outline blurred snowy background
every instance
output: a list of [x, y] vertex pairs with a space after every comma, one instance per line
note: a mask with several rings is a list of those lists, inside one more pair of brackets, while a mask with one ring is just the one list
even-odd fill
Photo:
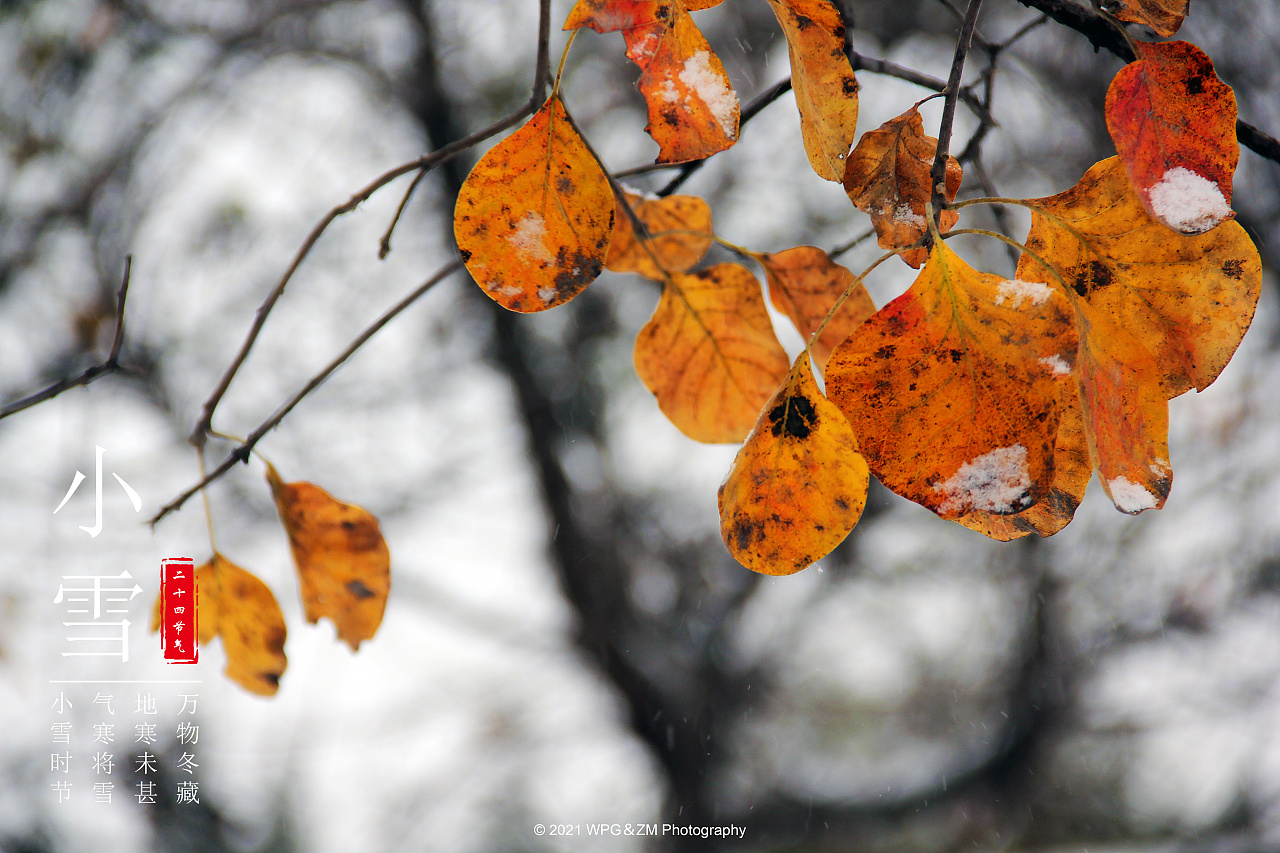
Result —
[[[504, 316], [460, 276], [439, 286], [377, 336], [258, 447], [289, 480], [309, 480], [379, 516], [393, 555], [393, 590], [380, 633], [353, 656], [328, 624], [303, 623], [290, 556], [256, 458], [209, 490], [219, 551], [271, 585], [289, 620], [289, 668], [274, 700], [252, 697], [225, 679], [216, 642], [194, 667], [165, 667], [145, 626], [162, 556], [209, 557], [209, 537], [198, 499], [151, 531], [143, 521], [199, 477], [186, 436], [265, 297], [316, 220], [381, 172], [504, 116], [529, 97], [539, 9], [533, 0], [4, 0], [0, 11], [0, 404], [102, 359], [125, 254], [134, 256], [122, 373], [0, 421], [0, 849], [7, 851], [296, 851], [787, 850], [1248, 851], [1280, 849], [1280, 397], [1276, 273], [1280, 249], [1280, 165], [1243, 150], [1233, 203], [1264, 256], [1264, 294], [1252, 331], [1215, 386], [1171, 403], [1173, 492], [1164, 511], [1131, 518], [1115, 512], [1094, 482], [1073, 524], [1051, 540], [996, 544], [875, 487], [862, 523], [829, 560], [792, 578], [752, 577], [719, 544], [715, 492], [736, 448], [694, 445], [667, 423], [631, 369], [631, 343], [658, 299], [651, 284], [607, 273], [571, 305], [535, 317]], [[452, 257], [451, 199], [477, 150], [422, 182], [381, 263], [376, 248], [408, 180], [404, 177], [331, 227], [291, 284], [213, 423], [230, 434], [247, 434], [385, 309]], [[1109, 151], [1100, 105], [1118, 60], [1050, 21], [1002, 51], [982, 165], [1001, 195], [1030, 197], [1062, 191]], [[695, 174], [683, 190], [711, 201], [719, 235], [757, 250], [842, 245], [867, 228], [839, 186], [817, 179], [806, 164], [790, 94], [748, 124], [738, 145]], [[157, 754], [196, 753], [201, 804], [138, 805], [123, 767], [112, 804], [94, 802], [89, 731], [102, 712], [82, 695], [64, 718], [53, 709], [58, 680], [160, 680], [198, 678], [200, 743], [176, 744], [173, 715], [162, 717]], [[1207, 49], [1252, 124], [1280, 134], [1280, 10], [1272, 0], [1196, 2], [1180, 36]], [[612, 169], [639, 166], [656, 156], [620, 36], [581, 33], [565, 75], [566, 102]], [[958, 19], [945, 1], [849, 2], [855, 50], [945, 79]], [[66, 658], [65, 612], [52, 601], [64, 575], [129, 573], [137, 580], [130, 662]], [[746, 101], [788, 74], [786, 47], [766, 3], [731, 0], [696, 16]], [[535, 836], [533, 825], [661, 821], [747, 828], [743, 841]], [[900, 113], [929, 91], [863, 71], [860, 132]], [[988, 0], [978, 32], [995, 44], [1039, 16], [1013, 0]], [[70, 772], [50, 771], [50, 727], [62, 718], [77, 726]], [[868, 281], [879, 305], [907, 287], [911, 271], [886, 265]], [[974, 265], [1008, 274], [1013, 265], [1000, 243], [963, 244]], [[103, 534], [90, 539], [94, 447], [103, 446]], [[119, 757], [135, 753], [127, 711], [119, 709]], [[841, 259], [856, 271], [878, 252], [865, 244]], [[978, 124], [961, 108], [954, 152]], [[53, 515], [77, 469], [90, 479]], [[135, 514], [111, 472], [143, 496]], [[982, 196], [971, 160], [962, 193]], [[659, 172], [629, 182], [655, 189], [671, 174]], [[927, 128], [937, 128], [938, 100], [923, 107]], [[51, 786], [62, 777], [74, 786], [64, 803]]]

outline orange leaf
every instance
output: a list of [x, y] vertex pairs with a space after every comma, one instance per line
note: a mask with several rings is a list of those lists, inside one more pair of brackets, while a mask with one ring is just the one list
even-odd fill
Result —
[[[810, 246], [799, 246], [776, 253], [757, 256], [767, 275], [770, 298], [775, 308], [787, 316], [806, 340], [815, 332], [836, 301], [855, 280], [855, 276], [847, 269], [831, 260], [823, 250]], [[875, 312], [875, 306], [864, 285], [859, 281], [811, 349], [820, 370], [824, 371], [832, 350], [852, 332], [854, 328]]]
[[670, 0], [578, 0], [567, 17], [563, 29], [568, 30], [587, 26], [601, 33], [628, 29], [657, 22], [669, 14]]
[[1166, 38], [1175, 34], [1180, 27], [1187, 12], [1189, 0], [1112, 0], [1111, 6], [1119, 6], [1112, 13], [1121, 21], [1140, 23], [1149, 26], [1159, 35]]
[[1036, 504], [1018, 513], [1002, 515], [983, 511], [972, 512], [954, 520], [962, 525], [999, 541], [1008, 541], [1034, 533], [1046, 537], [1057, 533], [1069, 523], [1082, 500], [1093, 471], [1093, 466], [1076, 387], [1073, 383], [1065, 391], [1053, 458], [1053, 476], [1048, 494]]
[[601, 273], [612, 229], [614, 202], [608, 180], [568, 117], [558, 96], [554, 94], [525, 125], [491, 148], [477, 163], [458, 194], [454, 219], [455, 236], [461, 257], [471, 275], [490, 297], [509, 310], [524, 312], [541, 311], [572, 299]]
[[[843, 182], [846, 192], [857, 207], [870, 215], [881, 247], [887, 249], [901, 248], [915, 243], [927, 233], [926, 204], [931, 198], [931, 170], [937, 147], [937, 139], [924, 135], [922, 118], [914, 106], [908, 112], [883, 124], [876, 130], [865, 133], [847, 160]], [[962, 179], [962, 170], [957, 160], [949, 155], [945, 175], [946, 198], [953, 201]], [[923, 248], [902, 255], [904, 261], [917, 268], [926, 260], [927, 252]], [[958, 213], [952, 210], [943, 210], [940, 219], [940, 230], [948, 231], [958, 221]]]
[[1102, 312], [1096, 311], [1085, 301], [1076, 305], [1080, 320], [1080, 396], [1085, 415], [1084, 424], [1103, 487], [1119, 511], [1134, 514], [1150, 508], [1161, 509], [1171, 489], [1172, 473], [1168, 459], [1168, 406], [1157, 365], [1139, 341]]
[[722, 537], [736, 560], [753, 571], [773, 575], [794, 574], [822, 558], [838, 545], [857, 523], [865, 504], [869, 480], [868, 467], [846, 418], [819, 392], [806, 355], [801, 353], [785, 383], [766, 404], [718, 493]]
[[839, 182], [844, 178], [846, 158], [855, 138], [858, 112], [858, 85], [844, 48], [844, 21], [831, 0], [769, 0], [787, 40], [794, 90], [800, 115], [804, 145], [812, 168], [823, 179]]
[[1006, 514], [1024, 510], [1049, 494], [1060, 411], [1058, 403], [1077, 345], [1066, 298], [1056, 289], [1036, 282], [1010, 281], [972, 269], [940, 242], [910, 289], [863, 323], [833, 354], [826, 375], [828, 397], [847, 415], [873, 472], [887, 487], [949, 519], [977, 510]]
[[[1251, 322], [1261, 286], [1261, 263], [1256, 249], [1243, 229], [1233, 221], [1203, 235], [1187, 236], [1172, 232], [1149, 217], [1128, 180], [1118, 157], [1095, 163], [1076, 186], [1055, 196], [1026, 202], [1034, 211], [1027, 246], [1056, 267], [1077, 294], [1136, 339], [1154, 359], [1169, 399], [1194, 387], [1202, 390], [1212, 383], [1230, 359]], [[1035, 259], [1025, 255], [1019, 264], [1018, 277], [1041, 282], [1056, 281]]]
[[[645, 224], [650, 236], [647, 249], [637, 239], [629, 216], [619, 203], [615, 213], [613, 234], [606, 262], [608, 268], [617, 272], [634, 272], [651, 279], [660, 280], [664, 279], [664, 269], [669, 272], [685, 272], [702, 259], [712, 242], [711, 213], [709, 206], [704, 200], [692, 196], [674, 195], [663, 198], [649, 198], [627, 191], [626, 196], [636, 216]], [[707, 235], [684, 233], [692, 231]]]
[[339, 638], [356, 651], [362, 641], [373, 637], [381, 623], [390, 587], [390, 555], [375, 517], [362, 508], [337, 501], [321, 488], [307, 482], [283, 483], [273, 468], [268, 464], [267, 476], [282, 522], [286, 530], [299, 576], [306, 618], [311, 624], [326, 616], [334, 623]]
[[1113, 79], [1106, 98], [1106, 120], [1118, 152], [1149, 214], [1169, 227], [1186, 234], [1201, 234], [1234, 217], [1230, 205], [1232, 178], [1240, 155], [1235, 128], [1237, 109], [1233, 91], [1216, 76], [1210, 59], [1198, 48], [1186, 42], [1137, 43], [1140, 59], [1124, 67]]
[[725, 262], [696, 273], [672, 273], [653, 316], [637, 336], [634, 359], [637, 373], [672, 423], [689, 437], [702, 442], [739, 442], [748, 434], [759, 412], [788, 371], [788, 358], [775, 337], [757, 278], [743, 266]]
[[624, 30], [628, 56], [642, 71], [637, 85], [647, 104], [649, 123], [646, 129], [661, 149], [656, 163], [676, 163], [704, 158], [732, 146], [738, 138], [740, 110], [739, 103], [719, 58], [712, 50], [680, 0], [667, 0], [668, 15], [657, 22]]

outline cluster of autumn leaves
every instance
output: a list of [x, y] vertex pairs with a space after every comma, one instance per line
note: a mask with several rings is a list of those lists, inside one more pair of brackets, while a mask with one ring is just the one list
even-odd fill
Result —
[[[1095, 470], [1114, 505], [1128, 514], [1162, 506], [1170, 490], [1167, 400], [1215, 381], [1252, 320], [1260, 285], [1260, 259], [1229, 207], [1237, 152], [1234, 97], [1200, 49], [1184, 42], [1134, 43], [1137, 59], [1116, 74], [1106, 101], [1106, 120], [1119, 155], [1095, 164], [1074, 187], [1053, 197], [1002, 201], [1026, 206], [1033, 218], [1013, 280], [974, 270], [941, 237], [959, 222], [961, 165], [948, 157], [938, 191], [949, 206], [932, 210], [935, 139], [926, 135], [916, 107], [857, 139], [858, 85], [845, 52], [842, 18], [831, 0], [768, 0], [786, 36], [805, 150], [817, 175], [842, 183], [853, 205], [870, 216], [880, 246], [921, 272], [906, 293], [878, 309], [857, 276], [811, 245], [767, 253], [731, 248], [763, 269], [769, 301], [808, 342], [793, 362], [779, 344], [757, 275], [739, 262], [698, 267], [716, 238], [707, 202], [691, 196], [649, 197], [616, 184], [576, 126], [557, 89], [528, 122], [482, 156], [458, 194], [454, 222], [458, 250], [471, 276], [498, 304], [517, 312], [541, 311], [570, 301], [607, 268], [660, 282], [661, 301], [635, 341], [635, 370], [671, 422], [695, 441], [744, 443], [718, 495], [723, 539], [739, 563], [761, 573], [790, 575], [828, 554], [857, 523], [871, 477], [938, 514], [999, 540], [1056, 533], [1070, 521]], [[740, 107], [724, 68], [689, 15], [721, 0], [577, 0], [564, 27], [623, 33], [663, 164], [706, 158], [735, 144]], [[307, 483], [284, 484], [270, 467], [267, 475], [292, 547], [309, 622], [328, 615], [354, 650], [378, 628], [389, 588], [389, 558], [375, 518]], [[273, 695], [284, 667], [284, 620], [269, 588], [217, 554], [198, 570], [201, 642], [222, 636], [230, 676], [251, 691]], [[1187, 0], [1113, 0], [1113, 15], [1172, 37], [1186, 12]]]
[[[645, 197], [615, 183], [574, 124], [557, 90], [529, 122], [482, 156], [457, 198], [454, 235], [467, 268], [486, 293], [511, 311], [540, 311], [571, 300], [606, 267], [662, 282], [663, 296], [636, 341], [635, 368], [665, 414], [686, 436], [706, 442], [745, 442], [720, 492], [721, 531], [731, 552], [745, 567], [771, 574], [792, 574], [824, 556], [851, 531], [863, 508], [869, 476], [936, 513], [1000, 540], [1055, 533], [1069, 522], [1094, 471], [1117, 508], [1130, 514], [1162, 506], [1170, 489], [1167, 400], [1215, 380], [1251, 322], [1260, 286], [1260, 257], [1228, 205], [1237, 157], [1235, 98], [1201, 50], [1185, 42], [1136, 42], [1137, 59], [1116, 75], [1106, 101], [1106, 119], [1119, 155], [1095, 164], [1073, 189], [1047, 198], [1013, 201], [1031, 210], [1032, 222], [1013, 280], [975, 270], [947, 247], [941, 235], [954, 227], [964, 202], [933, 212], [931, 171], [937, 148], [915, 108], [856, 139], [857, 84], [845, 53], [841, 17], [830, 0], [769, 0], [786, 36], [806, 153], [817, 175], [843, 184], [853, 204], [870, 216], [881, 246], [922, 271], [908, 291], [877, 311], [858, 277], [812, 246], [745, 255], [764, 270], [769, 300], [809, 342], [792, 363], [777, 340], [757, 275], [737, 262], [696, 268], [715, 239], [706, 202], [689, 196]], [[716, 3], [675, 0], [578, 0], [564, 26], [623, 33], [663, 164], [707, 157], [734, 143], [739, 111], [729, 79], [688, 13]], [[1186, 0], [1116, 0], [1114, 15], [1172, 36], [1186, 11]], [[939, 191], [953, 203], [963, 174], [949, 157]]]
[[[390, 555], [376, 518], [364, 509], [338, 501], [322, 489], [307, 482], [284, 483], [269, 463], [265, 474], [287, 536], [298, 575], [305, 616], [311, 624], [327, 616], [337, 628], [337, 636], [356, 652], [361, 642], [373, 637], [381, 623], [390, 587]], [[284, 648], [287, 632], [284, 616], [272, 591], [261, 579], [217, 553], [196, 569], [197, 637], [200, 646], [220, 637], [226, 658], [225, 675], [249, 691], [264, 696], [274, 696], [288, 663]], [[163, 588], [152, 610], [151, 632], [161, 627]]]

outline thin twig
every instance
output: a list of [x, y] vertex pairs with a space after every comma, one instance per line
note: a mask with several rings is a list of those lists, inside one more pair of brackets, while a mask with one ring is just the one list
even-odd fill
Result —
[[393, 233], [411, 197], [418, 186], [427, 173], [427, 170], [423, 169], [418, 171], [413, 180], [407, 188], [390, 223], [379, 242], [378, 259], [385, 260], [391, 249], [390, 241]]
[[[741, 112], [739, 124], [740, 129], [763, 110], [792, 88], [792, 79], [788, 77], [769, 88], [759, 95]], [[668, 196], [681, 186], [684, 182], [706, 163], [709, 157], [682, 164], [679, 173], [670, 180], [667, 185], [656, 193], [660, 196]], [[628, 170], [630, 174], [635, 174], [634, 170]]]
[[309, 233], [282, 277], [257, 310], [254, 321], [239, 351], [204, 405], [199, 419], [188, 440], [193, 445], [199, 447], [207, 440], [214, 412], [252, 348], [271, 311], [295, 273], [329, 225], [340, 216], [352, 211], [376, 192], [396, 178], [416, 170], [428, 171], [476, 144], [519, 122], [529, 114], [530, 110], [528, 103], [510, 115], [479, 131], [428, 154], [384, 172], [346, 201], [330, 210]]
[[933, 216], [935, 224], [947, 202], [945, 196], [945, 177], [956, 102], [959, 95], [965, 60], [971, 44], [972, 37], [982, 0], [970, 0], [960, 32], [946, 89], [946, 96], [938, 136], [938, 144], [931, 172]]
[[875, 236], [875, 230], [871, 229], [856, 237], [834, 248], [827, 253], [830, 258], [834, 259], [846, 253], [872, 237]]
[[[886, 60], [868, 57], [855, 53], [851, 59], [854, 71], [863, 70], [903, 80], [924, 88], [939, 92], [946, 92], [948, 84], [942, 80]], [[957, 96], [971, 108], [980, 120], [995, 123], [985, 105], [972, 92], [960, 90]]]
[[238, 463], [246, 461], [254, 446], [283, 420], [301, 401], [319, 386], [374, 335], [399, 314], [441, 281], [464, 267], [460, 259], [453, 259], [417, 288], [389, 309], [354, 339], [348, 347], [308, 381], [299, 391], [249, 434], [221, 463], [198, 482], [161, 509], [149, 522], [153, 527], [166, 516], [179, 508], [190, 498], [226, 473]]
[[53, 398], [70, 389], [87, 385], [104, 375], [115, 372], [120, 368], [119, 359], [124, 339], [124, 319], [127, 293], [131, 275], [132, 255], [126, 257], [122, 282], [117, 294], [117, 302], [113, 342], [108, 355], [104, 361], [85, 370], [77, 376], [63, 379], [38, 392], [7, 405], [0, 409], [0, 419], [4, 418]]
[[535, 111], [542, 103], [546, 96], [546, 89], [551, 79], [550, 39], [551, 19], [551, 0], [541, 0], [540, 4], [538, 40], [535, 77], [530, 104], [531, 111]]

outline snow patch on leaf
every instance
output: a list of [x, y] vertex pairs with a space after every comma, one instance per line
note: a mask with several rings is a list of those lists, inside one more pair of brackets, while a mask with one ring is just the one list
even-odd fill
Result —
[[907, 204], [899, 204], [893, 212], [892, 217], [896, 222], [900, 222], [919, 229], [925, 229], [927, 225], [925, 218], [921, 215], [917, 213]]
[[1061, 375], [1066, 375], [1072, 373], [1072, 367], [1059, 355], [1054, 355], [1040, 358], [1038, 362], [1050, 369], [1054, 374]]
[[1028, 300], [1032, 306], [1037, 306], [1043, 303], [1052, 296], [1053, 291], [1050, 286], [1039, 282], [1016, 280], [1002, 281], [997, 290], [996, 305], [1003, 305], [1006, 299], [1012, 301], [1012, 308], [1019, 308], [1024, 300]]
[[686, 59], [679, 75], [680, 81], [693, 90], [701, 100], [705, 103], [727, 138], [732, 139], [737, 136], [737, 128], [734, 114], [738, 104], [736, 97], [729, 87], [723, 74], [716, 71], [710, 63], [711, 54], [707, 51], [701, 50]]
[[1186, 234], [1198, 234], [1206, 232], [1232, 216], [1231, 208], [1217, 185], [1200, 175], [1183, 167], [1173, 167], [1166, 171], [1159, 182], [1152, 186], [1148, 193], [1148, 200], [1156, 217], [1173, 229]]
[[1148, 509], [1155, 508], [1158, 503], [1157, 499], [1141, 485], [1133, 482], [1121, 476], [1107, 482], [1113, 502], [1118, 509], [1125, 513], [1136, 514]]
[[507, 239], [516, 250], [539, 262], [545, 264], [554, 262], [554, 257], [545, 244], [546, 230], [545, 220], [537, 213], [530, 211], [520, 221], [513, 232]]
[[1022, 444], [996, 449], [962, 465], [954, 475], [945, 481], [931, 487], [944, 498], [938, 509], [943, 515], [969, 511], [986, 511], [998, 513], [1009, 513], [1025, 508], [1027, 495], [1032, 483], [1027, 463], [1027, 450]]

